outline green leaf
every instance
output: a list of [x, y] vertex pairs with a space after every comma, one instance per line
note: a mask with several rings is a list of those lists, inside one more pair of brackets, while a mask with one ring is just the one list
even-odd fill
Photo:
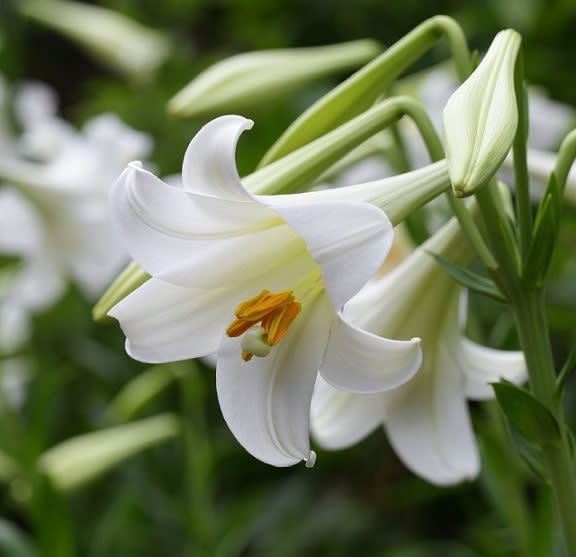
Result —
[[557, 242], [562, 204], [562, 194], [554, 171], [550, 177], [546, 192], [540, 204], [535, 220], [530, 248], [524, 266], [524, 278], [537, 285], [541, 285], [546, 276], [554, 251]]
[[124, 387], [110, 403], [107, 410], [107, 414], [112, 422], [121, 422], [130, 420], [145, 408], [162, 392], [179, 377], [185, 373], [186, 369], [181, 363], [173, 363], [153, 366], [142, 372], [124, 386]]
[[555, 444], [560, 440], [561, 436], [560, 430], [555, 418], [547, 407], [539, 401], [531, 394], [518, 386], [505, 382], [499, 382], [492, 385], [501, 408], [508, 419], [528, 442], [541, 446]]
[[506, 303], [506, 299], [502, 292], [498, 289], [497, 285], [490, 279], [456, 265], [437, 254], [428, 252], [443, 269], [456, 281], [463, 286], [471, 290], [490, 297], [502, 303]]

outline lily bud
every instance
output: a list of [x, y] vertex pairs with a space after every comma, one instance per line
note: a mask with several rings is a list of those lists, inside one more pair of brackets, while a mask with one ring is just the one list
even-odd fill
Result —
[[507, 155], [515, 137], [518, 121], [518, 115], [514, 85], [514, 69], [521, 41], [520, 35], [512, 30], [504, 30], [497, 35], [481, 63], [477, 68], [449, 99], [444, 110], [443, 119], [446, 152], [452, 186], [456, 195], [462, 197], [470, 195], [493, 176]]
[[179, 117], [189, 117], [207, 113], [226, 112], [254, 106], [263, 101], [271, 99], [291, 91], [296, 87], [337, 72], [353, 69], [366, 63], [379, 54], [383, 48], [376, 42], [371, 40], [359, 40], [336, 45], [295, 49], [283, 49], [246, 53], [230, 57], [210, 67], [195, 78], [182, 90], [172, 98], [168, 106], [169, 112]]
[[168, 38], [163, 33], [148, 28], [116, 12], [100, 7], [81, 3], [62, 0], [22, 0], [17, 4], [22, 13], [33, 20], [58, 32], [84, 47], [92, 54], [114, 69], [136, 79], [146, 79], [162, 64], [168, 55], [170, 48]]
[[72, 491], [85, 485], [144, 450], [175, 437], [180, 433], [180, 425], [177, 418], [170, 414], [163, 414], [137, 421], [83, 434], [66, 440], [51, 448], [42, 455], [39, 462], [41, 470], [47, 475], [58, 490], [65, 492]]

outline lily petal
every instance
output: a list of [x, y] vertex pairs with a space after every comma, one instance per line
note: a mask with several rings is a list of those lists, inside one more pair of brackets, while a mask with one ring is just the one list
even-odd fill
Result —
[[267, 357], [254, 359], [244, 363], [240, 359], [240, 339], [225, 337], [219, 349], [216, 374], [218, 398], [223, 415], [230, 429], [245, 449], [258, 459], [275, 466], [289, 466], [309, 458], [309, 423], [310, 403], [318, 368], [320, 364], [333, 313], [331, 306], [326, 296], [322, 294], [306, 308], [306, 313], [301, 315], [278, 346], [274, 347]]
[[476, 476], [479, 471], [479, 458], [464, 395], [462, 377], [454, 374], [452, 368], [438, 368], [433, 373], [429, 370], [422, 371], [406, 389], [406, 393], [390, 410], [385, 425], [391, 445], [404, 464], [416, 474], [436, 485], [451, 485]]
[[[168, 186], [138, 165], [132, 164], [120, 177], [113, 189], [111, 206], [132, 257], [150, 274], [176, 285], [201, 288], [226, 287], [238, 274], [245, 279], [256, 277], [274, 269], [290, 258], [306, 252], [305, 243], [281, 219], [276, 213], [255, 201], [236, 201], [190, 194], [179, 188]], [[311, 257], [308, 264], [313, 265]]]
[[465, 393], [468, 398], [478, 400], [493, 398], [494, 392], [490, 384], [503, 379], [516, 384], [521, 384], [527, 380], [527, 370], [523, 352], [519, 351], [502, 351], [477, 344], [465, 337], [460, 337], [459, 348], [456, 352], [457, 364], [464, 374], [465, 378]]
[[364, 394], [360, 395], [340, 390], [335, 388], [318, 376], [312, 400], [311, 415], [311, 430], [314, 440], [322, 447], [328, 449], [343, 449], [351, 446], [363, 439], [383, 423], [386, 412], [386, 400], [379, 394]]
[[384, 391], [398, 387], [412, 378], [419, 369], [422, 362], [422, 355], [419, 338], [414, 338], [408, 341], [400, 341], [383, 338], [362, 329], [348, 322], [340, 312], [329, 338], [323, 365], [320, 371], [324, 379], [340, 389], [356, 393], [367, 393]]
[[216, 351], [222, 337], [225, 325], [237, 300], [236, 292], [218, 290], [198, 291], [181, 287], [152, 278], [145, 283], [111, 309], [109, 315], [118, 320], [126, 336], [126, 351], [132, 358], [151, 363], [156, 363], [194, 358]]
[[244, 188], [237, 171], [235, 157], [237, 141], [244, 130], [251, 129], [253, 125], [252, 121], [236, 115], [226, 115], [213, 120], [201, 128], [190, 143], [184, 157], [182, 174], [184, 189], [195, 194], [239, 201], [253, 200], [250, 195]]
[[311, 202], [304, 205], [299, 202], [291, 204], [286, 196], [276, 201], [273, 196], [260, 196], [259, 199], [276, 211], [305, 242], [316, 263], [321, 267], [326, 290], [334, 306], [339, 308], [363, 287], [378, 269], [391, 248], [393, 237], [393, 227], [385, 214], [374, 206], [359, 202], [337, 201]]
[[232, 282], [225, 288], [191, 288], [183, 287], [155, 278], [150, 279], [117, 304], [110, 310], [109, 315], [118, 320], [127, 338], [126, 351], [132, 358], [151, 363], [157, 363], [201, 357], [216, 352], [227, 326], [234, 318], [234, 310], [240, 302], [256, 294], [265, 287], [277, 292], [287, 288], [302, 276], [302, 269], [310, 266], [305, 253], [302, 257], [294, 258], [292, 266], [288, 269], [281, 267], [255, 280], [249, 278]]

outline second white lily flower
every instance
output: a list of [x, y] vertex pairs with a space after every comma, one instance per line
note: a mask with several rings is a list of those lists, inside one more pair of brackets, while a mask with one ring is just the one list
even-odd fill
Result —
[[[479, 469], [478, 453], [465, 399], [482, 399], [494, 396], [489, 383], [503, 378], [520, 383], [527, 377], [522, 352], [503, 352], [478, 345], [464, 336], [461, 331], [461, 289], [430, 256], [431, 251], [456, 262], [467, 258], [467, 248], [456, 221], [449, 223], [390, 272], [372, 282], [345, 305], [340, 320], [377, 335], [395, 338], [406, 338], [415, 334], [421, 336], [424, 356], [421, 370], [412, 380], [397, 389], [375, 394], [355, 394], [336, 389], [319, 378], [312, 404], [312, 433], [321, 446], [333, 449], [344, 448], [357, 442], [383, 424], [393, 449], [409, 469], [430, 482], [440, 485], [453, 484], [476, 476]], [[328, 344], [342, 345], [342, 341], [335, 334]], [[349, 373], [357, 367], [348, 359]], [[385, 373], [385, 363], [381, 363], [380, 372]], [[345, 351], [340, 357], [346, 359]]]

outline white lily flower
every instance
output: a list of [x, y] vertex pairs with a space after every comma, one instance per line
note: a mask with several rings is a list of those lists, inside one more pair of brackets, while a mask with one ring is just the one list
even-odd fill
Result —
[[[168, 186], [135, 162], [128, 167], [112, 191], [112, 209], [132, 257], [152, 278], [114, 306], [108, 314], [118, 319], [127, 338], [126, 349], [136, 359], [154, 363], [200, 357], [217, 352], [217, 390], [223, 416], [237, 439], [252, 455], [274, 466], [288, 466], [304, 460], [311, 466], [315, 458], [309, 447], [309, 407], [315, 380], [319, 368], [328, 381], [365, 390], [381, 390], [397, 386], [413, 376], [420, 364], [419, 339], [392, 343], [343, 324], [338, 327], [339, 337], [355, 351], [355, 338], [362, 342], [366, 353], [357, 355], [364, 360], [391, 362], [385, 375], [363, 366], [350, 378], [337, 366], [323, 370], [328, 336], [338, 309], [368, 281], [386, 255], [392, 242], [392, 225], [379, 208], [357, 200], [379, 196], [373, 185], [305, 194], [254, 197], [244, 189], [235, 166], [235, 147], [241, 132], [253, 124], [240, 116], [222, 116], [203, 127], [191, 142], [183, 162], [183, 188]], [[431, 168], [438, 183], [448, 184], [445, 162]]]
[[[422, 339], [423, 359], [421, 371], [405, 385], [384, 393], [356, 394], [336, 389], [319, 377], [312, 403], [311, 424], [313, 436], [321, 446], [331, 449], [339, 449], [355, 444], [383, 423], [391, 444], [399, 457], [411, 471], [434, 484], [447, 485], [476, 477], [479, 469], [478, 453], [465, 399], [483, 399], [493, 396], [489, 384], [502, 378], [518, 383], [526, 379], [525, 363], [522, 352], [504, 352], [481, 346], [462, 335], [460, 315], [465, 309], [461, 295], [461, 289], [434, 261], [429, 251], [454, 261], [466, 259], [468, 249], [456, 222], [450, 222], [387, 274], [370, 283], [345, 305], [339, 320], [376, 335], [391, 338], [409, 338], [416, 334]], [[357, 364], [349, 360], [349, 373], [357, 369]], [[342, 342], [335, 334], [328, 345]], [[385, 372], [385, 363], [380, 363], [380, 372]], [[328, 368], [332, 361], [324, 363]]]
[[515, 136], [518, 122], [518, 117], [514, 84], [515, 64], [521, 41], [520, 35], [511, 29], [498, 33], [480, 65], [450, 98], [444, 109], [443, 117], [445, 144], [450, 174], [455, 194], [461, 196], [470, 195], [496, 172], [509, 151]]
[[[28, 114], [23, 137], [12, 139], [11, 148], [0, 154], [0, 176], [3, 182], [0, 192], [0, 253], [20, 257], [21, 264], [4, 287], [0, 296], [0, 347], [4, 350], [14, 350], [26, 339], [29, 314], [47, 307], [57, 299], [70, 279], [76, 282], [89, 298], [99, 294], [128, 257], [119, 245], [108, 221], [108, 190], [128, 161], [149, 151], [150, 143], [147, 137], [128, 128], [113, 115], [103, 115], [88, 122], [80, 134], [47, 110], [37, 110], [37, 119]], [[35, 95], [42, 90], [28, 88], [26, 94]], [[17, 105], [22, 109], [28, 104], [21, 98]], [[50, 136], [55, 140], [50, 146]]]

